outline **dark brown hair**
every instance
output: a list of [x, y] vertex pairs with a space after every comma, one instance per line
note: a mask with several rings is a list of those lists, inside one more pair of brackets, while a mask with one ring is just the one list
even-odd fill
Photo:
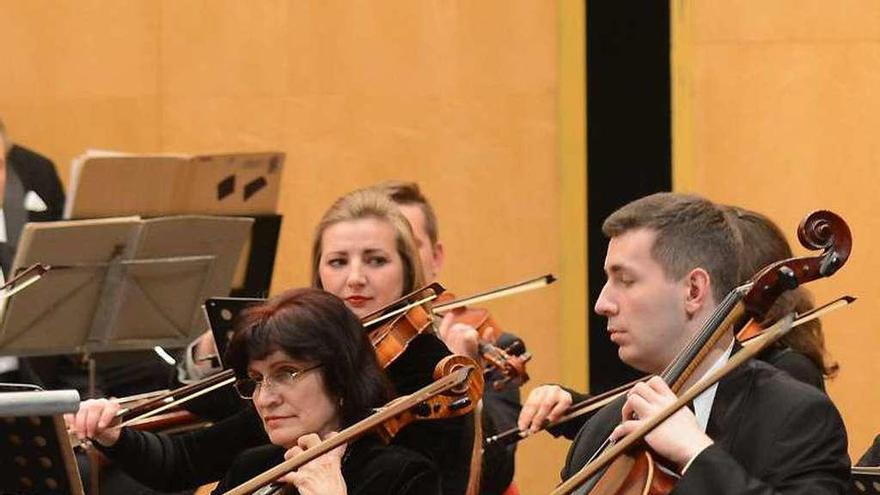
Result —
[[739, 250], [739, 238], [723, 210], [709, 200], [693, 195], [666, 192], [653, 194], [628, 203], [610, 215], [602, 225], [603, 232], [609, 239], [637, 229], [648, 229], [657, 233], [651, 252], [653, 259], [662, 266], [667, 277], [673, 280], [679, 280], [695, 268], [703, 268], [710, 274], [712, 293], [716, 303], [720, 302], [737, 284], [738, 267], [735, 261]]
[[239, 378], [245, 378], [251, 361], [265, 358], [274, 351], [281, 351], [292, 358], [322, 365], [319, 369], [327, 391], [333, 399], [340, 400], [340, 419], [343, 426], [348, 426], [367, 416], [373, 408], [384, 404], [390, 397], [390, 387], [383, 371], [379, 366], [374, 351], [358, 318], [347, 308], [342, 300], [327, 292], [318, 289], [303, 288], [288, 290], [257, 306], [250, 307], [242, 313], [223, 359], [235, 372]]
[[[793, 256], [792, 250], [780, 228], [769, 218], [757, 212], [734, 206], [727, 206], [742, 237], [743, 245], [740, 256], [740, 278], [746, 281], [767, 265]], [[780, 340], [781, 344], [808, 357], [828, 377], [834, 377], [840, 366], [831, 359], [825, 347], [824, 338], [820, 319], [815, 319], [792, 330]], [[800, 313], [813, 309], [814, 305], [810, 292], [805, 287], [799, 287], [781, 295], [762, 318], [761, 325], [767, 327], [792, 311]]]

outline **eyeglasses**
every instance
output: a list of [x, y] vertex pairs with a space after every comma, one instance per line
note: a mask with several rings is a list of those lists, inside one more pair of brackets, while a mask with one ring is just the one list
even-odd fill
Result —
[[297, 378], [309, 371], [319, 368], [323, 364], [317, 364], [300, 370], [280, 369], [263, 378], [257, 379], [249, 378], [237, 379], [234, 383], [234, 387], [239, 395], [245, 399], [253, 399], [254, 395], [265, 387], [270, 388], [277, 386], [289, 386], [293, 384]]

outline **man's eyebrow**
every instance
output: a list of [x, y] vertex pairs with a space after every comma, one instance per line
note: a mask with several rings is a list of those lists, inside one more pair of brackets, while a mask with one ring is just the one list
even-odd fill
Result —
[[606, 269], [606, 272], [610, 274], [615, 274], [627, 270], [627, 268], [624, 264], [617, 263], [612, 265]]

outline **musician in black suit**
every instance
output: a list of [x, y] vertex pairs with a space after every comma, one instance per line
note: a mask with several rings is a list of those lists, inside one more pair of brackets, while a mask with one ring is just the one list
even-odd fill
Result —
[[4, 152], [5, 163], [2, 186], [3, 234], [0, 238], [0, 264], [7, 278], [21, 231], [25, 223], [30, 222], [61, 220], [65, 198], [62, 184], [52, 161], [42, 155], [11, 141], [2, 120], [0, 122], [0, 148]]
[[[826, 395], [755, 359], [696, 398], [692, 410], [682, 408], [646, 437], [647, 445], [666, 461], [666, 466], [682, 475], [675, 494], [807, 493], [814, 494], [846, 493], [850, 483], [846, 433], [839, 414]], [[737, 249], [738, 239], [725, 212], [704, 198], [662, 192], [633, 202], [614, 212], [602, 227], [610, 241], [604, 266], [608, 279], [594, 308], [608, 319], [608, 330], [622, 360], [645, 373], [660, 374], [695, 335], [725, 295], [736, 285], [737, 263], [729, 262]], [[677, 399], [664, 380], [657, 377], [633, 387], [629, 394], [601, 410], [580, 431], [571, 448], [561, 477], [568, 479], [582, 467], [609, 435], [621, 439]], [[684, 389], [724, 363], [735, 350], [731, 334], [718, 341], [685, 384]]]

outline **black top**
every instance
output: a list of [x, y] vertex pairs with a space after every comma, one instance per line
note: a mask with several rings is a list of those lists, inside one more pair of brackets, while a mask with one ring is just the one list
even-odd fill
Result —
[[[675, 495], [702, 494], [805, 494], [815, 495], [848, 493], [850, 480], [846, 433], [839, 413], [825, 394], [758, 360], [750, 360], [720, 382], [713, 403], [706, 432], [715, 442], [696, 457], [674, 490]], [[621, 398], [596, 413], [580, 432], [571, 447], [562, 475], [565, 480], [579, 470], [620, 420], [620, 410], [626, 398]]]
[[[349, 495], [436, 495], [440, 493], [440, 479], [435, 466], [422, 456], [409, 450], [391, 445], [386, 446], [372, 436], [368, 436], [350, 445], [343, 458], [342, 473]], [[226, 476], [212, 493], [221, 494], [273, 467], [284, 460], [284, 449], [273, 445], [265, 445], [245, 451], [238, 456]], [[293, 486], [289, 486], [287, 493], [299, 493]]]
[[761, 353], [758, 357], [762, 360], [787, 373], [791, 376], [799, 381], [812, 385], [823, 392], [825, 391], [824, 378], [822, 370], [809, 357], [786, 346], [772, 346]]
[[[238, 413], [210, 427], [178, 435], [157, 434], [124, 428], [118, 442], [112, 448], [98, 447], [134, 478], [152, 487], [167, 490], [190, 488], [222, 478], [237, 455], [246, 449], [267, 444], [268, 438], [253, 407], [249, 406]], [[472, 439], [471, 415], [443, 420], [416, 422], [404, 428], [392, 442], [396, 445], [406, 447], [423, 455], [436, 464], [441, 474], [443, 493], [459, 495], [466, 490]], [[433, 335], [424, 335], [414, 339], [404, 354], [385, 369], [398, 394], [412, 393], [432, 382], [434, 365], [450, 353], [444, 344]]]

